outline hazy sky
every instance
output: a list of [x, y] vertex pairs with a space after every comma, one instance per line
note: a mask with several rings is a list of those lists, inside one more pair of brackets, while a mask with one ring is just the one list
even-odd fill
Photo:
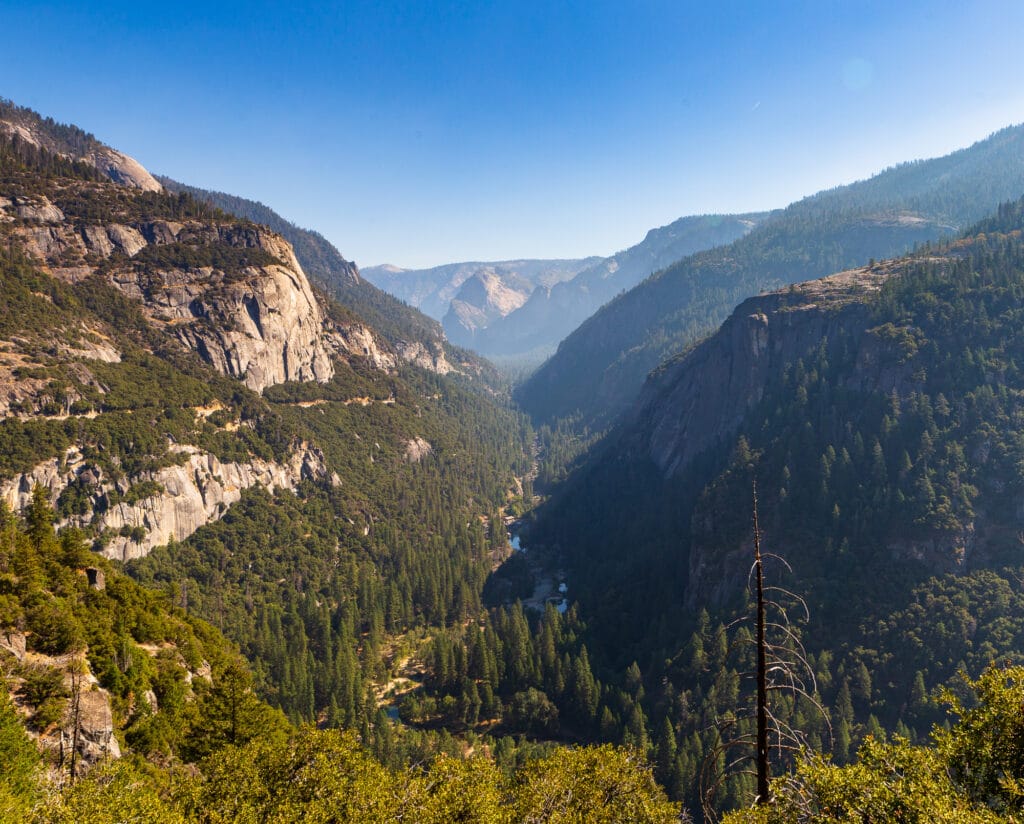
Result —
[[413, 268], [457, 260], [607, 255], [641, 240], [648, 229], [689, 213], [767, 209], [908, 159], [944, 154], [1024, 118], [1024, 2], [838, 2], [827, 0], [800, 2], [484, 2], [202, 3], [42, 3], [0, 0], [0, 94], [61, 121], [74, 122], [158, 172], [192, 184], [261, 200], [300, 225], [319, 230], [360, 265], [388, 262]]

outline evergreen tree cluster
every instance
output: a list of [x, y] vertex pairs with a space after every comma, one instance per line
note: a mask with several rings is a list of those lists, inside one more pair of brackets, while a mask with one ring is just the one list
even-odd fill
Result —
[[[662, 772], [667, 787], [696, 810], [698, 777], [717, 730], [741, 696], [750, 638], [731, 622], [749, 611], [744, 581], [750, 561], [750, 484], [756, 476], [766, 543], [793, 566], [784, 583], [807, 601], [812, 620], [794, 630], [805, 646], [832, 732], [831, 742], [821, 717], [797, 699], [778, 708], [779, 717], [804, 732], [813, 747], [845, 765], [863, 743], [890, 730], [917, 744], [942, 717], [933, 699], [945, 688], [965, 695], [964, 672], [974, 677], [993, 661], [1019, 661], [1024, 644], [1024, 604], [1018, 596], [1022, 568], [1017, 507], [1023, 484], [1020, 415], [1023, 352], [1024, 248], [1020, 240], [1021, 203], [1012, 203], [960, 239], [926, 250], [893, 268], [895, 273], [864, 307], [835, 306], [834, 312], [851, 320], [772, 378], [733, 436], [697, 458], [682, 475], [668, 479], [636, 451], [627, 429], [601, 446], [527, 533], [532, 551], [558, 554], [588, 623], [583, 638], [602, 681], [618, 684], [631, 660], [644, 671], [650, 739], [665, 725], [675, 733], [653, 750], [683, 761], [674, 778]], [[741, 777], [725, 787], [725, 808], [752, 795]]]

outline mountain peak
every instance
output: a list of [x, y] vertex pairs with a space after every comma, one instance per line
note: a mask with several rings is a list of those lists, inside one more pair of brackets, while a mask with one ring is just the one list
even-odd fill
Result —
[[162, 186], [137, 160], [102, 143], [92, 135], [76, 127], [58, 123], [50, 118], [44, 118], [30, 109], [18, 106], [0, 98], [0, 132], [64, 157], [84, 162], [94, 167], [114, 182], [127, 187], [153, 192], [162, 191]]

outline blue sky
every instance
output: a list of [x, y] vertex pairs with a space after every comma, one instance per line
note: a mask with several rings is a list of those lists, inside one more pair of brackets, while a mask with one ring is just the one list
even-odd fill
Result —
[[1024, 119], [1024, 3], [1016, 2], [681, 2], [499, 2], [202, 3], [41, 3], [0, 1], [1, 95], [65, 122], [74, 122], [156, 171], [193, 184], [259, 199], [301, 225], [319, 230], [360, 265], [388, 262], [412, 268], [457, 260], [607, 255], [641, 240], [647, 230], [685, 214], [770, 208], [905, 160], [942, 154]]

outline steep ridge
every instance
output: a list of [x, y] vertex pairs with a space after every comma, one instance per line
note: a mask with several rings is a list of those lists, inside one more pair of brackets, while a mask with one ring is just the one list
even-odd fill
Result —
[[723, 320], [734, 304], [752, 294], [898, 254], [913, 247], [953, 233], [1024, 191], [1024, 129], [1015, 126], [943, 158], [906, 164], [884, 171], [868, 180], [823, 192], [773, 214], [747, 235], [728, 246], [692, 256], [655, 275], [606, 306], [561, 343], [558, 352], [521, 387], [517, 397], [536, 421], [552, 421], [579, 412], [582, 424], [605, 426], [631, 404], [647, 373], [667, 357], [675, 355]]
[[359, 282], [359, 273], [355, 264], [345, 259], [329, 241], [317, 232], [296, 226], [262, 203], [221, 192], [208, 190], [182, 183], [161, 175], [156, 178], [170, 192], [188, 194], [225, 212], [267, 227], [283, 237], [290, 243], [307, 276], [323, 284], [354, 285]]
[[[0, 146], [5, 175], [0, 200], [0, 227], [9, 245], [3, 286], [9, 311], [3, 319], [0, 405], [8, 450], [0, 491], [11, 507], [25, 507], [34, 485], [41, 484], [61, 507], [62, 524], [83, 526], [106, 555], [124, 560], [141, 556], [171, 538], [181, 540], [224, 513], [246, 489], [293, 490], [304, 480], [325, 481], [329, 476], [321, 453], [301, 438], [271, 431], [265, 412], [240, 404], [229, 382], [199, 388], [202, 371], [180, 359], [188, 351], [224, 376], [239, 380], [257, 393], [285, 382], [329, 382], [338, 377], [337, 364], [390, 374], [402, 361], [424, 362], [436, 372], [450, 371], [442, 350], [434, 354], [415, 341], [394, 349], [360, 320], [314, 293], [288, 242], [263, 226], [240, 221], [183, 195], [143, 192], [135, 197], [91, 168], [12, 137]], [[100, 432], [144, 425], [123, 417], [168, 402], [187, 408], [187, 417], [169, 428], [168, 441], [130, 444], [98, 457], [92, 440]], [[184, 395], [161, 399], [152, 370]], [[20, 446], [24, 437], [39, 443]]]
[[6, 310], [0, 324], [0, 436], [5, 448], [0, 474], [0, 497], [17, 511], [26, 507], [37, 484], [45, 489], [63, 524], [81, 527], [107, 557], [135, 558], [173, 537], [182, 539], [225, 512], [246, 488], [294, 489], [304, 480], [328, 481], [322, 453], [297, 436], [281, 432], [253, 393], [289, 381], [329, 382], [353, 361], [371, 370], [393, 370], [397, 357], [366, 327], [339, 314], [314, 294], [288, 243], [264, 227], [242, 223], [185, 197], [132, 190], [105, 180], [90, 165], [74, 164], [24, 141], [0, 139], [0, 230], [6, 242], [0, 284]]
[[793, 621], [833, 728], [830, 734], [811, 710], [779, 706], [786, 718], [842, 764], [862, 738], [883, 725], [913, 739], [938, 717], [926, 702], [935, 689], [960, 683], [958, 669], [976, 677], [992, 660], [1020, 660], [1024, 631], [1024, 601], [1014, 595], [1021, 562], [1019, 535], [1024, 524], [1020, 405], [1024, 392], [1021, 296], [1024, 292], [1024, 200], [1005, 206], [957, 240], [899, 258], [744, 300], [715, 334], [653, 372], [634, 406], [588, 462], [540, 512], [523, 541], [550, 563], [559, 563], [588, 622], [587, 646], [614, 670], [635, 660], [653, 691], [649, 706], [667, 708], [695, 787], [704, 744], [699, 731], [733, 704], [725, 697], [749, 660], [743, 654], [748, 628], [730, 623], [749, 614], [747, 582], [752, 556], [752, 484], [756, 480], [763, 551], [785, 557], [786, 565], [770, 560], [767, 572], [790, 616], [807, 606], [810, 618]]
[[290, 380], [329, 380], [334, 371], [322, 338], [324, 317], [306, 278], [287, 243], [263, 228], [184, 220], [141, 220], [127, 212], [113, 211], [103, 221], [91, 222], [74, 206], [87, 193], [67, 187], [55, 196], [66, 212], [42, 196], [32, 204], [22, 197], [7, 200], [1, 219], [22, 221], [11, 230], [27, 254], [56, 278], [72, 282], [90, 277], [94, 260], [104, 267], [112, 284], [126, 296], [141, 303], [151, 323], [161, 325], [220, 372], [242, 380], [255, 391]]
[[[737, 432], [750, 409], [761, 401], [772, 377], [813, 352], [825, 341], [834, 340], [852, 329], [862, 327], [869, 320], [869, 300], [893, 274], [892, 267], [852, 270], [744, 301], [715, 334], [684, 355], [665, 364], [648, 379], [630, 417], [650, 433], [649, 457], [668, 478], [682, 473], [699, 455]], [[867, 383], [863, 374], [856, 379], [858, 389], [891, 391], [896, 388], [890, 381]], [[873, 357], [864, 351], [861, 358], [865, 363]]]
[[424, 270], [406, 270], [387, 265], [367, 268], [365, 276], [386, 291], [440, 320], [449, 339], [458, 345], [473, 349], [487, 356], [521, 355], [516, 344], [505, 345], [506, 332], [495, 338], [485, 330], [502, 323], [502, 318], [514, 313], [534, 295], [573, 278], [583, 269], [600, 262], [600, 258], [593, 257], [577, 260], [515, 260], [491, 262], [469, 262], [449, 264]]
[[492, 323], [476, 337], [475, 348], [484, 354], [507, 355], [549, 351], [592, 314], [622, 291], [630, 289], [646, 277], [696, 252], [730, 243], [751, 231], [767, 215], [756, 213], [745, 215], [710, 215], [683, 217], [665, 226], [650, 230], [642, 242], [582, 270], [571, 279], [535, 289], [524, 305]]
[[43, 118], [32, 110], [17, 106], [13, 102], [0, 98], [0, 133], [50, 152], [87, 163], [113, 182], [145, 191], [156, 192], [161, 190], [161, 185], [138, 161], [102, 143], [93, 136], [72, 125], [60, 124], [49, 118]]
[[469, 354], [447, 344], [442, 329], [436, 322], [379, 289], [360, 276], [357, 266], [344, 258], [334, 246], [317, 232], [300, 228], [261, 203], [232, 195], [190, 186], [160, 175], [159, 180], [168, 191], [187, 194], [228, 214], [269, 227], [290, 243], [306, 275], [328, 295], [340, 302], [387, 340], [401, 359], [442, 374], [457, 371], [476, 376], [488, 375], [488, 380], [493, 380], [489, 366]]
[[[622, 538], [618, 516], [601, 501], [615, 489], [627, 499], [648, 498], [627, 528], [645, 533], [654, 526], [642, 521], [676, 495], [687, 503], [668, 527], [655, 526], [654, 534], [692, 532], [679, 524], [704, 513], [708, 492], [730, 467], [737, 438], [743, 437], [745, 460], [752, 461], [751, 450], [764, 450], [758, 459], [778, 473], [769, 487], [776, 491], [781, 478], [794, 478], [803, 462], [815, 463], [822, 450], [805, 455], [784, 440], [772, 441], [773, 432], [807, 429], [817, 438], [840, 437], [853, 458], [852, 430], [834, 420], [851, 411], [850, 424], [874, 426], [886, 413], [897, 421], [903, 403], [918, 405], [922, 391], [937, 395], [936, 385], [949, 390], [943, 405], [951, 404], [953, 378], [928, 377], [950, 367], [933, 361], [946, 339], [931, 335], [950, 335], [948, 314], [937, 317], [898, 316], [892, 305], [902, 299], [919, 312], [932, 290], [966, 288], [961, 280], [981, 281], [970, 297], [980, 307], [990, 299], [983, 287], [989, 275], [974, 271], [997, 249], [1016, 279], [1021, 230], [1011, 223], [1005, 231], [971, 236], [942, 249], [794, 285], [744, 301], [714, 334], [652, 372], [633, 407], [591, 459], [584, 475], [569, 484], [550, 514], [541, 513], [540, 531], [563, 546], [570, 545], [578, 563], [590, 564]], [[909, 521], [892, 523], [898, 554], [928, 561], [933, 571], [952, 570], [971, 560], [980, 546], [973, 522], [949, 531], [945, 540], [938, 540], [927, 518], [920, 518], [920, 543], [915, 546]], [[691, 561], [682, 592], [692, 609], [719, 601], [730, 588], [736, 589], [739, 566], [723, 577], [722, 559]], [[1009, 357], [1017, 338], [1001, 323], [1003, 338], [993, 344]], [[971, 388], [994, 379], [992, 371], [956, 377]], [[718, 525], [712, 520], [690, 524], [694, 535], [717, 535]], [[820, 394], [814, 401], [836, 405], [827, 415], [808, 400], [811, 383]], [[864, 445], [879, 433], [860, 433], [859, 460], [871, 459]], [[604, 485], [618, 475], [635, 479], [636, 489], [624, 480], [610, 488]], [[583, 524], [576, 509], [585, 499], [588, 524]], [[975, 345], [964, 329], [958, 347]], [[974, 307], [959, 303], [957, 313], [969, 314]], [[987, 304], [971, 325], [984, 322]], [[603, 574], [587, 572], [595, 586]], [[793, 489], [811, 486], [804, 477]], [[821, 467], [803, 467], [813, 477]], [[1009, 373], [998, 371], [999, 380], [1009, 380]], [[949, 358], [966, 356], [954, 348]], [[967, 484], [944, 477], [942, 483]], [[601, 532], [616, 536], [597, 540]], [[999, 507], [985, 507], [993, 515]]]

